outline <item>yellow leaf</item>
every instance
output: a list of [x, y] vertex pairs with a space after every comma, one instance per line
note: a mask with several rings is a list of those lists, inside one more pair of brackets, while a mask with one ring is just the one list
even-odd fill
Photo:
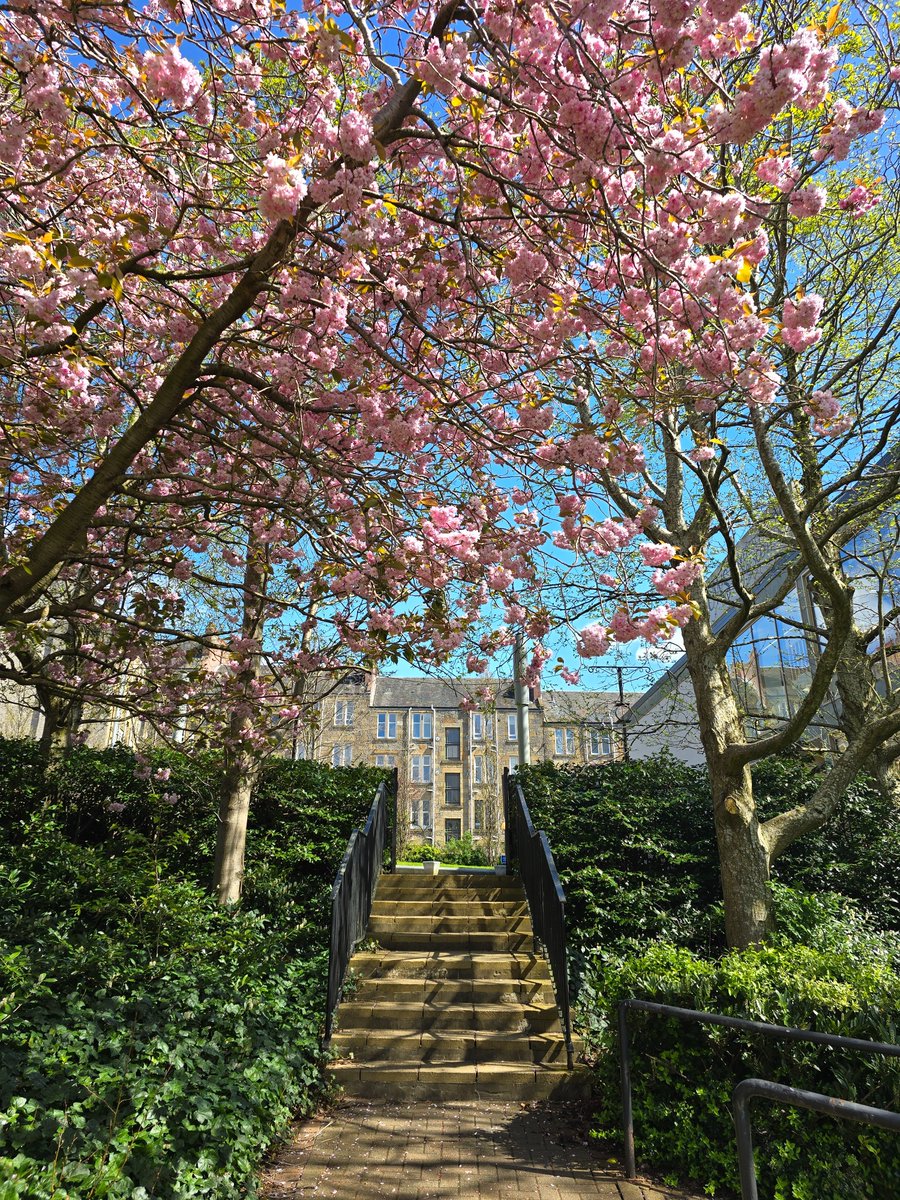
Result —
[[838, 18], [840, 6], [840, 0], [828, 11], [825, 25], [826, 32], [834, 29]]
[[752, 276], [753, 268], [753, 264], [744, 258], [736, 276], [737, 281], [741, 283], [748, 283]]

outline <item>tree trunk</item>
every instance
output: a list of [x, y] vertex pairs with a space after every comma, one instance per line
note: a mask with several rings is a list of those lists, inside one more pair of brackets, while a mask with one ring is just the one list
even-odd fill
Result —
[[876, 752], [874, 757], [875, 775], [879, 788], [886, 799], [891, 802], [896, 813], [900, 814], [900, 758], [890, 752], [889, 746], [880, 752]]
[[775, 930], [774, 907], [769, 885], [770, 865], [768, 850], [760, 830], [749, 766], [735, 768], [728, 763], [727, 749], [746, 740], [743, 725], [725, 663], [712, 650], [712, 640], [706, 620], [699, 618], [684, 627], [685, 646], [697, 711], [698, 727], [710, 775], [714, 824], [718, 847], [725, 916], [726, 939], [730, 947], [741, 948], [760, 943]]
[[236, 747], [227, 751], [224, 777], [221, 789], [213, 883], [219, 905], [236, 905], [241, 898], [244, 870], [247, 826], [251, 799], [259, 774], [259, 758], [255, 752], [246, 748], [239, 740]]

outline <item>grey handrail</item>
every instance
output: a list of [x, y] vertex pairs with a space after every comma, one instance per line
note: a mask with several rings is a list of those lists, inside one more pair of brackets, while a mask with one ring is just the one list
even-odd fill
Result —
[[618, 1031], [620, 1054], [620, 1072], [626, 1177], [632, 1179], [636, 1176], [631, 1070], [631, 1056], [627, 1017], [629, 1008], [684, 1021], [723, 1026], [761, 1033], [786, 1040], [833, 1046], [889, 1057], [900, 1057], [900, 1045], [848, 1037], [731, 1016], [719, 1013], [711, 1013], [638, 999], [630, 998], [620, 1002], [618, 1009]]

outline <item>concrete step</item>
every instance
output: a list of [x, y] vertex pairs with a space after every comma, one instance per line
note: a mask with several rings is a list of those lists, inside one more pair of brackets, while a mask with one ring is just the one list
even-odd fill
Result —
[[529, 953], [535, 945], [532, 933], [486, 932], [414, 932], [394, 927], [376, 932], [372, 930], [372, 935], [381, 947], [388, 950], [441, 950], [447, 952], [457, 952]]
[[453, 1065], [426, 1065], [416, 1062], [376, 1063], [337, 1062], [331, 1067], [335, 1081], [344, 1088], [347, 1095], [360, 1098], [377, 1098], [389, 1101], [421, 1101], [464, 1100], [485, 1097], [523, 1101], [545, 1099], [582, 1099], [590, 1095], [590, 1072], [584, 1067], [569, 1073], [564, 1066], [493, 1063]]
[[503, 915], [440, 915], [372, 914], [368, 927], [368, 934], [377, 938], [383, 932], [403, 932], [428, 934], [473, 933], [488, 933], [533, 934], [530, 917], [526, 915], [510, 917]]
[[378, 880], [376, 898], [397, 897], [403, 899], [415, 899], [432, 897], [442, 899], [520, 899], [525, 896], [518, 879], [487, 874], [482, 876], [442, 874], [435, 876], [388, 875], [383, 873]]
[[408, 979], [396, 977], [359, 979], [347, 994], [347, 1000], [384, 1005], [400, 1002], [482, 1004], [510, 1004], [547, 1005], [555, 1003], [555, 997], [550, 980], [531, 981], [516, 979], [447, 979], [437, 980], [420, 978]]
[[550, 984], [551, 978], [548, 964], [544, 958], [531, 953], [530, 947], [525, 953], [483, 953], [436, 951], [368, 951], [356, 953], [350, 963], [351, 977], [359, 980], [374, 979], [415, 979], [437, 981], [446, 979], [465, 980], [517, 980]]
[[360, 1063], [394, 1061], [410, 1063], [462, 1065], [468, 1063], [506, 1062], [512, 1064], [566, 1063], [567, 1055], [562, 1033], [550, 1031], [541, 1035], [471, 1030], [428, 1031], [399, 1034], [391, 1031], [348, 1030], [334, 1034], [332, 1047], [341, 1060], [352, 1060]]
[[340, 1005], [337, 1016], [340, 1032], [379, 1030], [400, 1034], [446, 1029], [525, 1033], [544, 1033], [553, 1028], [558, 1028], [559, 1018], [555, 1005], [516, 1005], [405, 1003], [394, 1003], [386, 1008], [376, 1003], [353, 999]]
[[515, 918], [529, 915], [526, 900], [504, 899], [495, 900], [477, 899], [460, 899], [453, 897], [449, 899], [426, 898], [422, 899], [375, 899], [372, 908], [372, 917], [395, 916], [399, 919], [422, 916], [461, 917], [467, 916]]

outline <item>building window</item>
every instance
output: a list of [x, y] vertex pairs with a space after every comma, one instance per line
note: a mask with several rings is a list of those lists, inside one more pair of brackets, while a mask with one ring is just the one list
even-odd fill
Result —
[[379, 754], [375, 756], [375, 763], [376, 767], [387, 768], [394, 768], [396, 765], [396, 756], [392, 754]]
[[558, 756], [570, 756], [575, 754], [575, 734], [573, 729], [569, 728], [557, 729], [554, 731], [555, 743], [555, 754]]
[[455, 807], [461, 805], [461, 774], [457, 772], [445, 773], [444, 784], [445, 782], [444, 797], [444, 801], [445, 805]]
[[445, 826], [445, 842], [457, 840], [461, 837], [461, 819], [446, 819], [444, 824]]
[[484, 756], [476, 754], [473, 758], [473, 782], [478, 785], [484, 784]]
[[432, 837], [433, 835], [431, 805], [430, 795], [422, 799], [422, 828], [432, 828]]
[[492, 736], [492, 718], [480, 713], [472, 713], [471, 718], [472, 741], [482, 741]]
[[515, 713], [507, 714], [507, 741], [515, 741], [517, 738], [517, 716]]
[[377, 716], [377, 739], [395, 739], [397, 736], [397, 713], [379, 713]]
[[337, 726], [352, 726], [353, 722], [354, 708], [354, 701], [335, 701], [335, 711], [334, 724]]
[[334, 745], [332, 751], [332, 763], [333, 767], [349, 766], [352, 765], [352, 744]]
[[415, 783], [430, 783], [432, 780], [432, 754], [411, 755], [411, 781]]
[[420, 824], [420, 807], [418, 798], [412, 798], [410, 804], [410, 825], [418, 827]]
[[412, 715], [412, 738], [417, 741], [432, 740], [433, 732], [432, 714], [425, 712], [414, 712]]
[[612, 756], [612, 741], [610, 733], [602, 731], [598, 729], [590, 729], [590, 754], [593, 758], [601, 756], [608, 757]]
[[484, 806], [483, 801], [476, 800], [474, 806], [474, 816], [473, 827], [476, 832], [481, 831], [483, 827], [483, 820]]
[[519, 765], [518, 756], [510, 756], [508, 759], [508, 764], [509, 770], [511, 774], [517, 772]]
[[452, 727], [445, 730], [445, 756], [447, 760], [454, 761], [461, 761], [461, 729], [456, 727]]

